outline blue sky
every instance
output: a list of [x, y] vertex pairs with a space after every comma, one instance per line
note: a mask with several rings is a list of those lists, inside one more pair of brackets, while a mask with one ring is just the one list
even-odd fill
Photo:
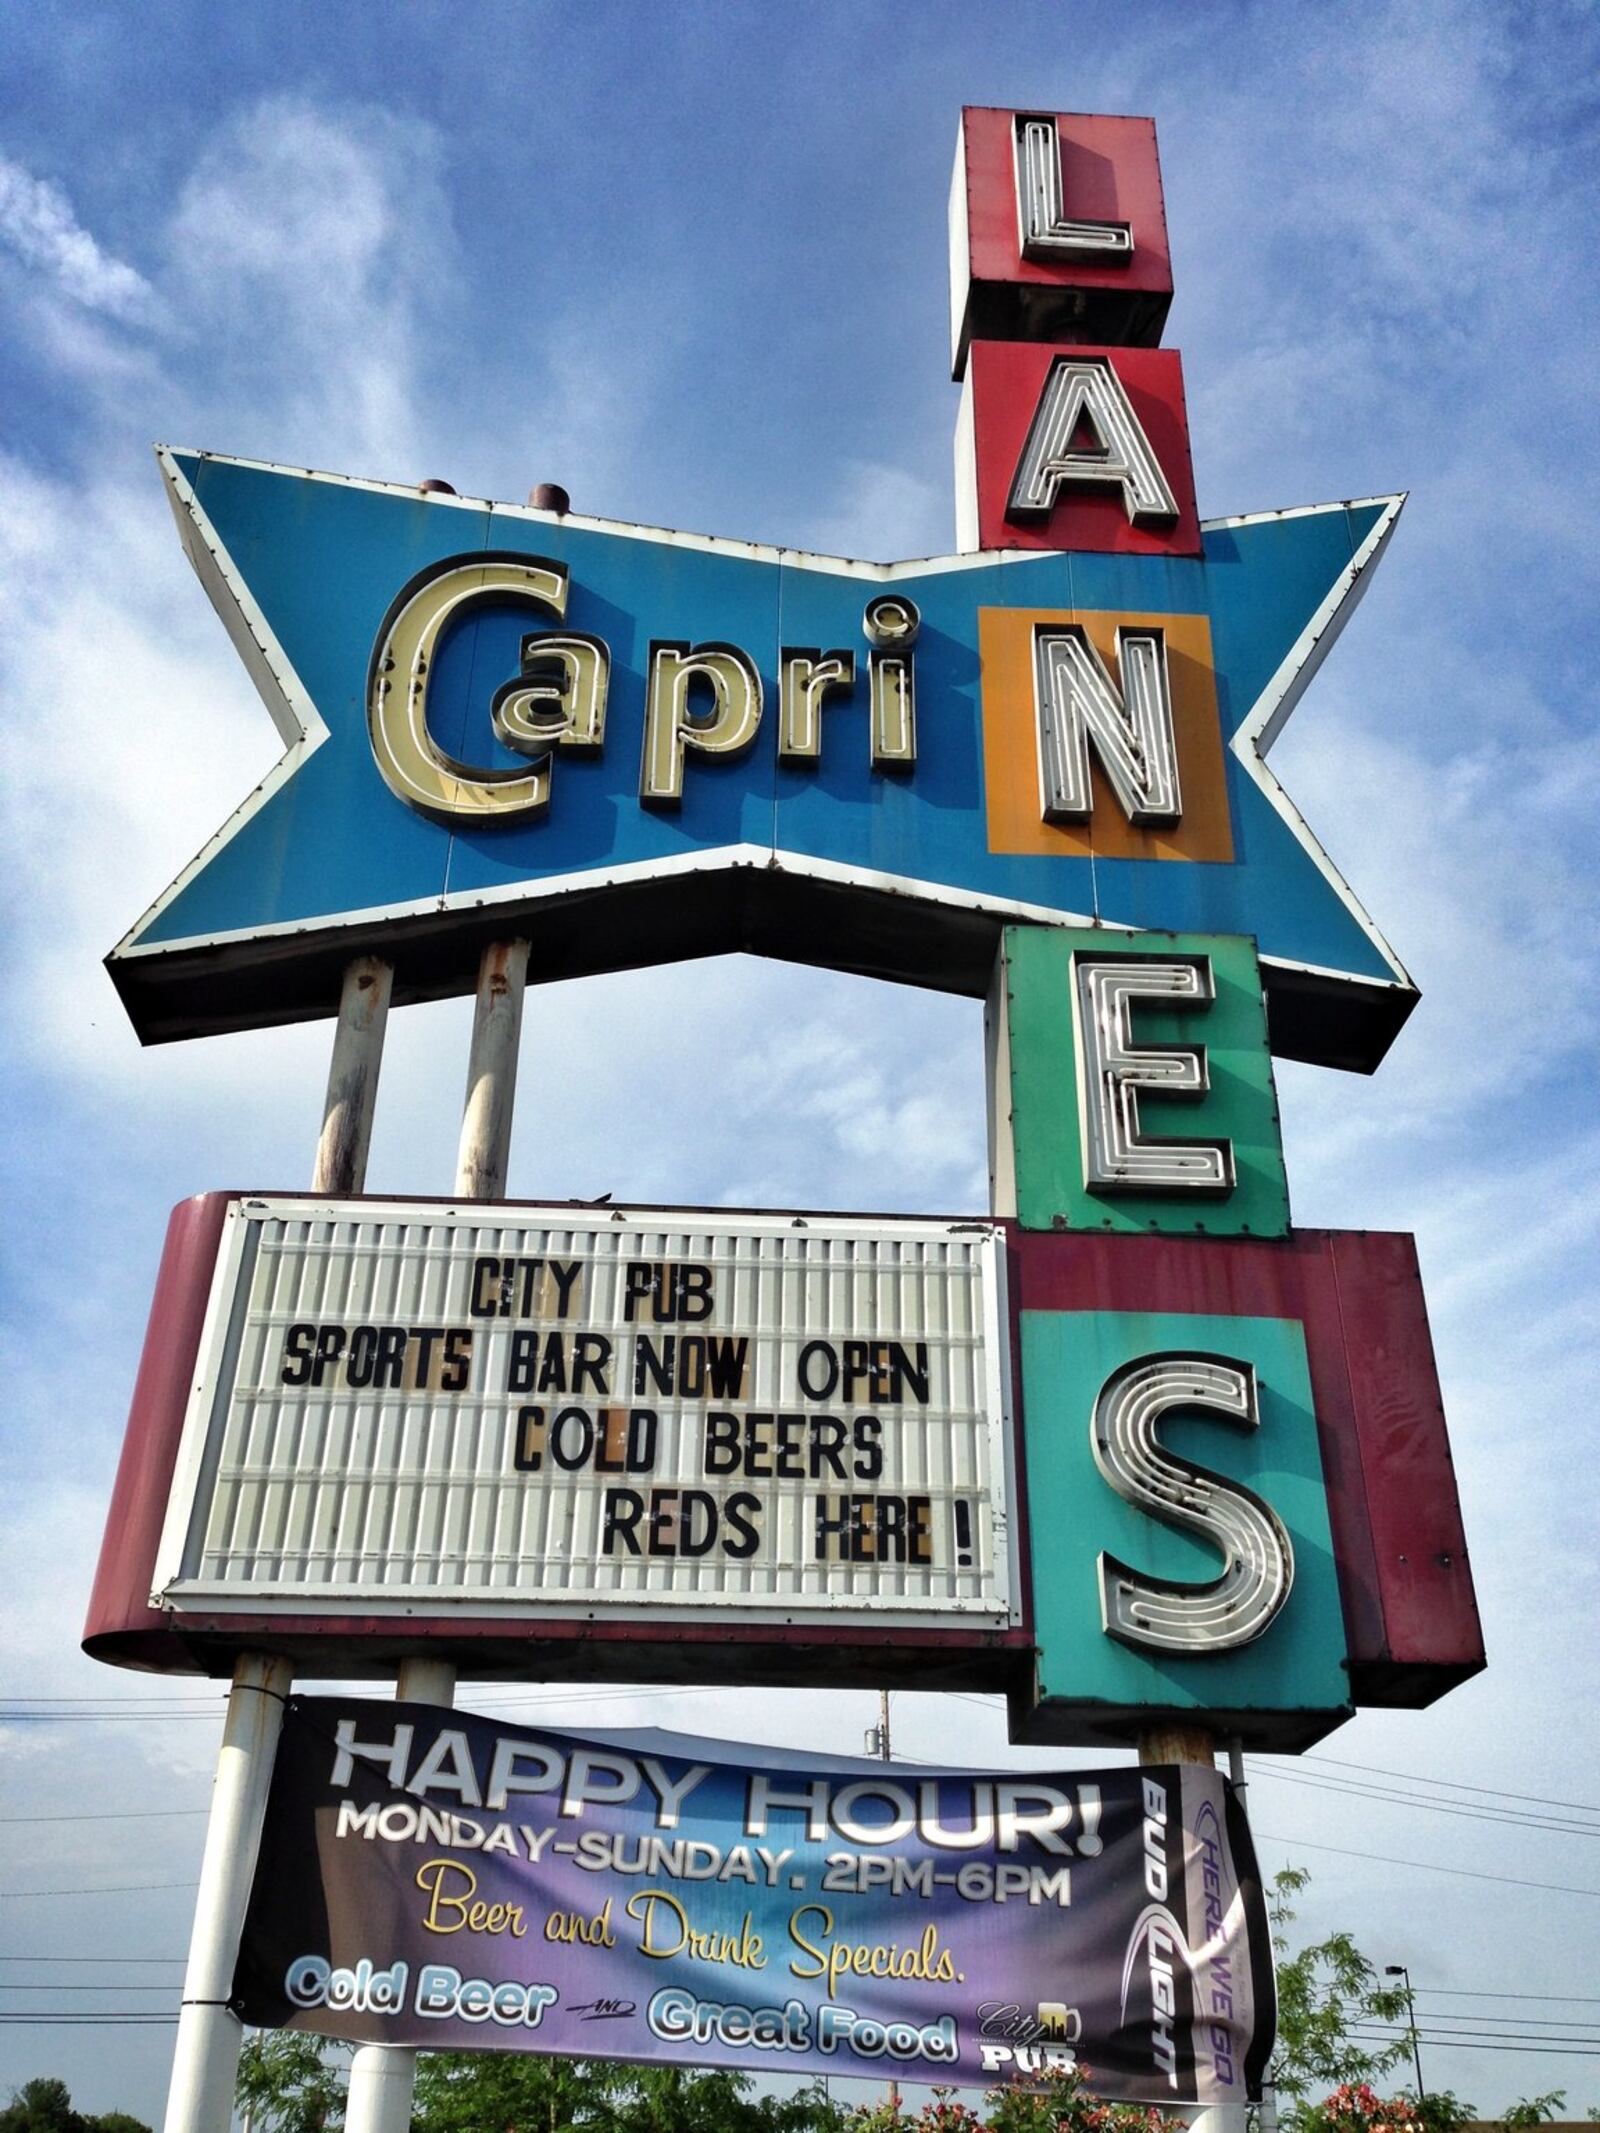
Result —
[[[5, 1698], [162, 1695], [79, 1658], [75, 1643], [167, 1208], [198, 1188], [300, 1184], [310, 1171], [328, 1037], [319, 1027], [140, 1052], [98, 959], [274, 759], [273, 732], [179, 551], [148, 448], [153, 438], [513, 500], [550, 478], [595, 513], [886, 559], [951, 543], [944, 206], [962, 102], [1150, 113], [1158, 123], [1178, 291], [1165, 340], [1184, 354], [1201, 512], [1211, 516], [1408, 488], [1413, 498], [1369, 594], [1272, 761], [1425, 995], [1372, 1081], [1287, 1066], [1280, 1074], [1296, 1220], [1418, 1232], [1490, 1649], [1490, 1672], [1427, 1714], [1362, 1715], [1324, 1753], [1437, 1781], [1431, 1810], [1311, 1788], [1325, 1765], [1261, 1776], [1251, 1797], [1266, 1863], [1310, 1866], [1304, 1923], [1348, 1926], [1379, 1961], [1406, 1962], [1433, 2010], [1586, 2020], [1592, 2009], [1468, 1998], [1584, 1984], [1597, 1942], [1594, 1459], [1597, 949], [1593, 358], [1600, 322], [1589, 258], [1600, 19], [1579, 5], [999, 5], [977, 9], [879, 6], [37, 7], [11, 14], [0, 75], [0, 677], [9, 755], [0, 853], [8, 910], [8, 1357]], [[778, 967], [732, 962], [548, 989], [530, 999], [523, 1071], [575, 1093], [556, 1130], [523, 1118], [512, 1191], [918, 1209], [983, 1205], [982, 1064], [976, 1007]], [[0, 1897], [0, 1953], [182, 1953], [203, 1817], [13, 1824], [0, 1891], [175, 1883], [135, 1894]], [[81, 1785], [97, 1812], [204, 1806], [215, 1719], [158, 1720], [11, 1727], [0, 1814], [46, 1816]], [[437, 1191], [450, 1179], [468, 1012], [453, 1002], [395, 1018], [370, 1181], [379, 1189]], [[60, 2070], [87, 2106], [159, 2111], [170, 2033], [0, 2026], [0, 2085]], [[688, 1695], [567, 1704], [562, 1714], [856, 1750], [870, 1700]], [[1579, 2112], [1600, 2089], [1591, 2060], [1431, 2047], [1423, 2071], [1485, 2105], [1562, 2084]], [[907, 1696], [895, 1704], [896, 1744], [912, 1757], [944, 1752], [950, 1707]], [[1517, 1826], [1509, 1793], [1590, 1807], [1583, 1833]], [[1004, 1758], [1003, 1720], [961, 1705], [973, 1758]], [[3, 1991], [7, 2010], [66, 2001]]]

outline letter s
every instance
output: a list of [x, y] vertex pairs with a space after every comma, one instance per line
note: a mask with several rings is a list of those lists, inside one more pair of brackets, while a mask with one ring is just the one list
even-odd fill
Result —
[[1267, 1629], [1288, 1596], [1293, 1577], [1293, 1553], [1288, 1533], [1275, 1511], [1253, 1492], [1165, 1449], [1156, 1428], [1169, 1411], [1198, 1407], [1245, 1430], [1260, 1426], [1255, 1377], [1250, 1365], [1211, 1355], [1173, 1353], [1144, 1357], [1112, 1373], [1096, 1401], [1091, 1427], [1092, 1450], [1098, 1470], [1121, 1498], [1165, 1523], [1196, 1534], [1221, 1551], [1225, 1568], [1209, 1582], [1144, 1576], [1105, 1552], [1098, 1563], [1105, 1632], [1137, 1647], [1191, 1654], [1222, 1652], [1251, 1643]]

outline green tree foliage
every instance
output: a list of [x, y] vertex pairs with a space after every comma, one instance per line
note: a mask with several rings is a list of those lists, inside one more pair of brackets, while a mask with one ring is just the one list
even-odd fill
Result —
[[1460, 2133], [1461, 2127], [1477, 2119], [1476, 2106], [1457, 2097], [1452, 2090], [1432, 2091], [1420, 2100], [1406, 2093], [1404, 2098], [1413, 2117], [1424, 2133]]
[[419, 2056], [413, 2107], [413, 2133], [568, 2133], [568, 2129], [598, 2126], [616, 2070], [607, 2062], [591, 2062], [508, 2053], [427, 2052]]
[[0, 2115], [0, 2133], [80, 2133], [85, 2121], [73, 2110], [67, 2084], [56, 2077], [39, 2077], [30, 2081], [14, 2094], [11, 2103]]
[[[1284, 1928], [1294, 1920], [1291, 1902], [1311, 1878], [1303, 1869], [1285, 1869], [1274, 1878], [1272, 1904], [1279, 2007], [1277, 2042], [1271, 2067], [1286, 2133], [1455, 2133], [1479, 2116], [1475, 2107], [1446, 2089], [1420, 2098], [1405, 2088], [1385, 2100], [1370, 2085], [1410, 2056], [1410, 2008], [1405, 1988], [1388, 1989], [1347, 1932], [1290, 1953]], [[1506, 2133], [1529, 2133], [1556, 2118], [1566, 2103], [1565, 2091], [1557, 2091], [1512, 2103], [1495, 2123]], [[1350, 2032], [1379, 2024], [1404, 2025], [1393, 2044], [1359, 2043]]]
[[1557, 2119], [1566, 2105], [1566, 2091], [1554, 2091], [1529, 2099], [1524, 2099], [1510, 2105], [1500, 2121], [1505, 2133], [1530, 2133], [1530, 2129]]
[[1274, 1877], [1272, 1905], [1278, 1989], [1278, 2036], [1272, 2067], [1282, 2118], [1292, 2133], [1313, 2133], [1315, 2104], [1334, 2090], [1374, 2082], [1406, 2058], [1409, 2046], [1404, 2035], [1389, 2044], [1356, 2041], [1353, 2028], [1403, 2022], [1408, 2012], [1405, 1990], [1385, 1987], [1376, 1968], [1343, 1931], [1291, 1953], [1283, 1930], [1296, 1916], [1290, 1902], [1307, 1885], [1309, 1874], [1289, 1867]]
[[751, 2078], [731, 2071], [631, 2065], [607, 2060], [579, 2061], [520, 2054], [440, 2053], [424, 2053], [419, 2061], [413, 2112], [413, 2133], [842, 2133], [846, 2116], [815, 2086], [788, 2097], [754, 2096]]
[[913, 2115], [904, 2115], [894, 2103], [859, 2108], [850, 2118], [851, 2133], [1162, 2133], [1168, 2122], [1156, 2107], [1105, 2101], [1094, 2094], [1091, 2071], [1081, 2066], [991, 2088], [985, 2095], [983, 2112], [976, 2111], [959, 2101], [949, 2089], [935, 2089], [933, 2099]]
[[620, 2066], [615, 2069], [617, 2081], [600, 2122], [608, 2133], [842, 2133], [846, 2116], [817, 2085], [787, 2097], [753, 2096], [750, 2076], [728, 2070], [696, 2070], [673, 2066]]
[[67, 2084], [56, 2077], [36, 2077], [14, 2093], [10, 2103], [0, 2111], [0, 2133], [150, 2133], [148, 2126], [120, 2110], [98, 2115], [81, 2114], [73, 2108]]
[[338, 2133], [344, 2122], [346, 2068], [326, 2056], [329, 2047], [321, 2038], [287, 2030], [259, 2033], [247, 2042], [241, 2054], [236, 2087], [236, 2107], [255, 2133]]
[[[413, 2133], [844, 2133], [847, 2115], [817, 2085], [785, 2097], [755, 2096], [751, 2077], [731, 2071], [630, 2065], [608, 2060], [581, 2061], [517, 2053], [422, 2052], [419, 2056], [412, 2116]], [[344, 2120], [347, 2069], [316, 2038], [282, 2030], [252, 2039], [241, 2056], [236, 2102], [256, 2133], [340, 2133]], [[41, 2125], [37, 2133], [77, 2133], [77, 2128]], [[35, 2133], [26, 2123], [13, 2133]]]

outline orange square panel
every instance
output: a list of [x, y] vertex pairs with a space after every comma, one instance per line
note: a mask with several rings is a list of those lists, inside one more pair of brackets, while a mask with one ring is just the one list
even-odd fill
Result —
[[[1023, 855], [1229, 862], [1234, 855], [1209, 621], [1204, 615], [986, 607], [979, 612], [980, 671], [988, 847], [991, 852]], [[1182, 805], [1178, 823], [1145, 828], [1129, 822], [1091, 749], [1092, 811], [1087, 823], [1057, 823], [1042, 818], [1033, 653], [1035, 627], [1041, 625], [1082, 627], [1113, 678], [1118, 680], [1117, 630], [1158, 628], [1164, 636]]]

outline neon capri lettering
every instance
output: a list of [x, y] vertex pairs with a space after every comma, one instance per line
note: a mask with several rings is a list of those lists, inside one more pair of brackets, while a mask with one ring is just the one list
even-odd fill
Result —
[[[429, 672], [449, 630], [467, 614], [494, 605], [526, 608], [543, 620], [563, 617], [571, 588], [567, 567], [554, 559], [475, 555], [448, 557], [407, 585], [392, 607], [373, 649], [367, 697], [368, 728], [375, 764], [389, 790], [411, 807], [446, 823], [460, 818], [502, 822], [542, 816], [551, 805], [553, 764], [558, 750], [590, 757], [603, 750], [612, 655], [604, 640], [586, 633], [543, 629], [522, 638], [520, 675], [496, 691], [489, 710], [496, 739], [532, 764], [526, 771], [472, 765], [447, 754], [429, 729]], [[650, 643], [639, 798], [643, 807], [675, 809], [682, 803], [687, 757], [738, 757], [753, 744], [765, 710], [763, 682], [752, 655], [734, 643], [657, 641]], [[912, 649], [920, 616], [905, 596], [879, 596], [867, 602], [862, 624], [869, 641], [870, 770], [912, 769], [916, 761], [915, 686]], [[816, 762], [822, 755], [822, 699], [855, 692], [854, 657], [786, 646], [779, 653], [779, 696], [785, 761]]]

